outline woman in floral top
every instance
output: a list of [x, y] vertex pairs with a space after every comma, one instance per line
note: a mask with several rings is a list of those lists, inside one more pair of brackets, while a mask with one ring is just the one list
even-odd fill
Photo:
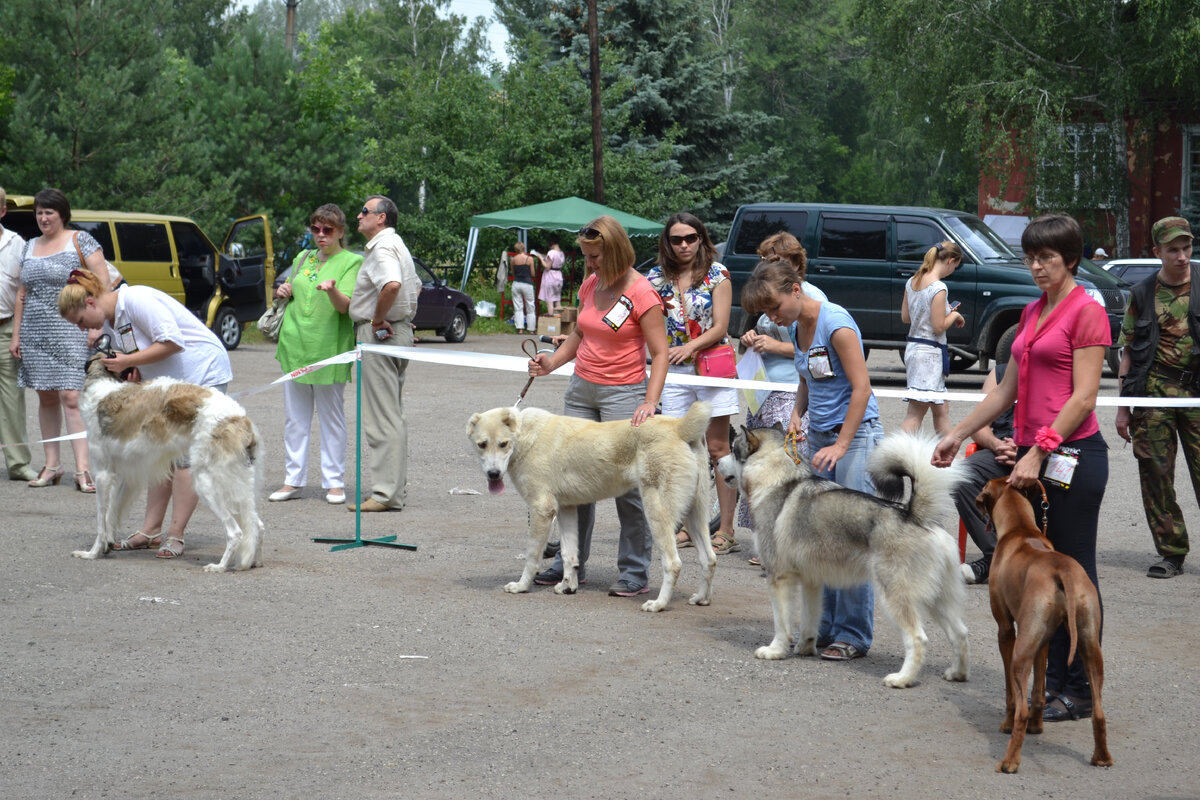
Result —
[[[660, 236], [658, 264], [646, 275], [662, 299], [666, 317], [670, 372], [694, 374], [694, 357], [697, 352], [728, 342], [727, 332], [732, 304], [732, 290], [727, 269], [715, 260], [716, 250], [704, 224], [691, 213], [679, 212], [668, 219]], [[730, 452], [729, 419], [739, 411], [736, 389], [704, 387], [667, 383], [661, 397], [663, 415], [681, 418], [694, 401], [706, 401], [712, 404], [712, 417], [705, 436], [713, 463]], [[733, 516], [737, 496], [736, 489], [718, 480], [716, 486], [720, 510], [720, 528], [712, 537], [713, 550], [720, 555], [738, 551], [741, 547], [734, 537]], [[681, 529], [677, 538], [680, 547], [691, 546], [689, 532]]]

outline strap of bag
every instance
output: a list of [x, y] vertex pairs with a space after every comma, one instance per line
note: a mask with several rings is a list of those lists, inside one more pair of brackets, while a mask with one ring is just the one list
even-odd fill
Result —
[[75, 230], [72, 236], [74, 246], [76, 250], [80, 263], [81, 269], [87, 269], [87, 267], [78, 242], [79, 231]]

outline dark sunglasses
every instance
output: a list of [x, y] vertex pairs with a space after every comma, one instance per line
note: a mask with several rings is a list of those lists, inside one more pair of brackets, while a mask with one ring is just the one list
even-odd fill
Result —
[[602, 232], [596, 228], [592, 227], [584, 227], [579, 230], [578, 236], [581, 240], [588, 241], [592, 241], [603, 238]]
[[310, 226], [310, 230], [314, 235], [321, 234], [327, 236], [332, 235], [336, 230], [336, 228], [329, 226], [323, 226], [314, 224]]
[[362, 208], [360, 213], [364, 215], [380, 213], [384, 213], [378, 210], [374, 211], [370, 210], [365, 204]]
[[697, 242], [700, 237], [696, 232], [679, 236], [674, 235], [668, 236], [669, 241], [671, 245], [676, 246], [684, 243], [693, 244]]

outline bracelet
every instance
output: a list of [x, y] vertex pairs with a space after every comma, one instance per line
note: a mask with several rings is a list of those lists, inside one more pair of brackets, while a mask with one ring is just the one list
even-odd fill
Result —
[[1038, 429], [1035, 438], [1035, 445], [1046, 452], [1052, 452], [1057, 449], [1062, 442], [1063, 438], [1056, 430], [1049, 426], [1044, 426]]

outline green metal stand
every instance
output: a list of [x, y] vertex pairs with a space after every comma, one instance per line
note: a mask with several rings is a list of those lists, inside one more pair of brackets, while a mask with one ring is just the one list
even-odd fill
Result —
[[394, 542], [397, 536], [390, 536], [374, 539], [363, 539], [361, 533], [361, 505], [362, 501], [361, 484], [362, 433], [361, 428], [362, 402], [361, 393], [363, 352], [359, 349], [356, 360], [356, 480], [355, 539], [315, 537], [311, 540], [318, 543], [332, 543], [331, 552], [373, 545], [416, 551], [418, 546]]

